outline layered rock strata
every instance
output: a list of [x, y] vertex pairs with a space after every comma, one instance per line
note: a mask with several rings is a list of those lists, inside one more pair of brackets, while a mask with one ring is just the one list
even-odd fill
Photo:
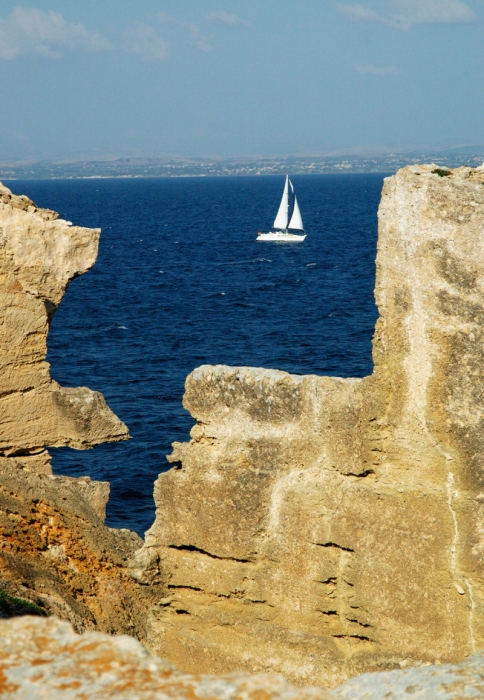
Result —
[[173, 470], [160, 475], [155, 487], [156, 519], [133, 563], [133, 576], [140, 582], [166, 585], [170, 593], [151, 613], [149, 645], [187, 671], [225, 672], [237, 669], [280, 671], [299, 684], [335, 685], [362, 671], [459, 660], [484, 646], [484, 384], [483, 380], [484, 274], [484, 171], [463, 168], [445, 172], [433, 166], [412, 166], [385, 180], [379, 214], [376, 299], [380, 315], [373, 342], [374, 374], [363, 379], [292, 375], [274, 370], [204, 365], [187, 378], [184, 405], [197, 421], [188, 444], [174, 444]]
[[110, 484], [53, 475], [46, 446], [69, 446], [84, 450], [99, 443], [128, 439], [128, 429], [107, 406], [102, 395], [87, 388], [64, 388], [51, 379], [45, 356], [49, 323], [70, 281], [90, 268], [96, 260], [100, 230], [79, 227], [58, 219], [54, 211], [38, 208], [25, 196], [16, 196], [0, 184], [0, 587], [9, 594], [30, 600], [46, 611], [70, 620], [80, 630], [96, 627], [107, 631], [130, 632], [144, 639], [144, 596], [154, 596], [140, 588], [128, 574], [126, 562], [142, 542], [136, 534], [105, 527], [104, 519]]

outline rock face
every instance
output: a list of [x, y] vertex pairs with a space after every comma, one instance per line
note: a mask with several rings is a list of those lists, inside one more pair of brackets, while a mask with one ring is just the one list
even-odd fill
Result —
[[149, 627], [149, 647], [187, 671], [220, 672], [244, 669], [280, 671], [299, 684], [337, 685], [348, 677], [369, 670], [458, 661], [484, 645], [484, 384], [483, 380], [484, 274], [484, 172], [465, 168], [440, 172], [434, 166], [408, 167], [385, 181], [379, 215], [376, 298], [380, 314], [373, 342], [374, 373], [362, 380], [293, 375], [273, 370], [205, 366], [194, 371], [187, 379], [184, 405], [197, 421], [188, 444], [174, 444], [173, 470], [160, 475], [155, 490], [157, 517], [133, 563], [133, 575], [140, 582], [166, 585], [170, 593], [152, 612]]
[[90, 269], [96, 260], [100, 230], [77, 227], [58, 219], [55, 212], [37, 208], [28, 198], [15, 196], [5, 186], [0, 186], [0, 307], [1, 311], [0, 344], [0, 455], [17, 458], [28, 470], [51, 473], [45, 446], [69, 446], [83, 450], [99, 443], [129, 438], [128, 430], [106, 405], [101, 395], [86, 388], [63, 388], [50, 378], [49, 366], [45, 359], [49, 323], [70, 281]]
[[144, 616], [140, 588], [128, 574], [127, 561], [142, 542], [134, 533], [110, 529], [104, 525], [105, 509], [110, 484], [53, 475], [46, 446], [69, 446], [84, 450], [100, 442], [128, 439], [128, 429], [107, 406], [101, 394], [86, 388], [64, 388], [51, 379], [45, 356], [49, 322], [70, 280], [88, 270], [95, 262], [100, 231], [78, 227], [57, 219], [56, 212], [38, 208], [26, 197], [17, 197], [0, 184], [0, 588], [9, 594], [30, 600], [47, 611], [68, 619], [80, 630], [95, 627], [108, 631], [129, 632], [144, 639]]
[[95, 632], [76, 635], [69, 624], [52, 618], [48, 620], [29, 618], [21, 618], [14, 621], [0, 622], [0, 695], [11, 700], [88, 700], [109, 700], [158, 700], [162, 698], [177, 700], [217, 699], [230, 700], [330, 700], [330, 694], [319, 688], [303, 690], [293, 687], [280, 676], [265, 674], [250, 676], [239, 674], [218, 678], [197, 675], [193, 676], [181, 673], [168, 662], [150, 656], [138, 642], [127, 636], [112, 637]]

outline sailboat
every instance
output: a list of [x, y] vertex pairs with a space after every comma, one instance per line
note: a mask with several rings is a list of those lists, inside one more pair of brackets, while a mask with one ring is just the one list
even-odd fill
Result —
[[[299, 242], [304, 241], [306, 237], [300, 211], [292, 182], [290, 180], [287, 174], [282, 198], [277, 215], [274, 222], [273, 227], [275, 231], [264, 233], [258, 232], [257, 241]], [[293, 197], [292, 207], [291, 208], [290, 201], [289, 188]], [[288, 229], [299, 232], [298, 233], [292, 232]]]

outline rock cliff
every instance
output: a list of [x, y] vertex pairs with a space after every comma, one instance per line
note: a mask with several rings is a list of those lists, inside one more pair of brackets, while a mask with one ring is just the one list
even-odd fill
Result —
[[67, 446], [85, 450], [101, 442], [127, 439], [129, 435], [126, 427], [107, 406], [102, 395], [87, 388], [64, 388], [51, 379], [45, 356], [49, 323], [70, 281], [90, 268], [96, 260], [100, 230], [79, 227], [58, 219], [56, 212], [38, 208], [27, 197], [14, 195], [0, 184], [0, 588], [8, 593], [28, 599], [46, 611], [71, 620], [78, 630], [95, 627], [109, 631], [128, 632], [144, 638], [143, 608], [140, 604], [140, 588], [128, 574], [126, 562], [142, 541], [132, 532], [114, 530], [103, 525], [110, 484], [53, 475], [46, 446]]
[[484, 262], [484, 171], [463, 168], [445, 172], [433, 166], [412, 166], [385, 180], [379, 215], [376, 298], [380, 314], [373, 342], [374, 374], [362, 379], [296, 376], [273, 370], [204, 365], [187, 378], [184, 405], [197, 421], [188, 444], [174, 444], [173, 469], [159, 476], [155, 489], [156, 519], [133, 563], [133, 577], [146, 584], [166, 586], [170, 594], [150, 612], [149, 647], [187, 671], [220, 672], [238, 670], [282, 672], [299, 684], [335, 685], [362, 671], [458, 661], [484, 645], [484, 384], [483, 380]]

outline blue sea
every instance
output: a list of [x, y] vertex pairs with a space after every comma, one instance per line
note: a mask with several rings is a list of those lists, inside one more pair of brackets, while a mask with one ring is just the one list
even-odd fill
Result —
[[54, 473], [76, 476], [85, 475], [112, 483], [106, 524], [115, 527], [126, 527], [142, 534], [154, 520], [153, 483], [159, 473], [170, 468], [165, 458], [173, 441], [188, 441], [193, 419], [182, 407], [185, 377], [200, 364], [246, 365], [280, 369], [293, 373], [361, 377], [372, 372], [371, 341], [377, 314], [373, 297], [377, 232], [377, 212], [384, 175], [296, 176], [292, 177], [308, 236], [303, 244], [257, 243], [257, 230], [269, 231], [282, 195], [284, 177], [183, 178], [10, 181], [7, 185], [17, 194], [27, 194], [37, 205], [58, 211], [61, 217], [79, 225], [102, 228], [98, 261], [91, 271], [72, 282], [52, 322], [48, 342], [52, 376], [65, 386], [83, 385], [102, 392], [109, 405], [130, 429], [132, 440], [83, 452], [67, 448], [52, 449]]

